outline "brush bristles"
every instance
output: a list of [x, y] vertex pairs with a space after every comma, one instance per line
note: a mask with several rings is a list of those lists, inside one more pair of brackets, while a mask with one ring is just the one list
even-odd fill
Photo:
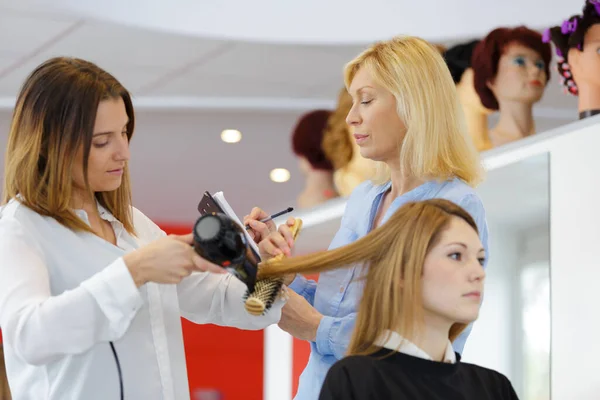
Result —
[[[245, 303], [245, 308], [248, 313], [252, 315], [259, 316], [264, 315], [271, 307], [274, 302], [281, 292], [283, 284], [284, 277], [276, 277], [260, 279], [260, 268], [258, 274], [259, 280], [256, 282], [253, 293], [246, 292], [244, 297]], [[294, 224], [290, 229], [295, 241], [303, 224], [302, 220], [296, 217]], [[283, 258], [285, 254], [280, 254], [271, 259], [271, 261], [277, 261]]]
[[250, 293], [246, 291], [245, 300], [245, 309], [249, 314], [257, 316], [263, 315], [272, 305], [281, 291], [283, 284], [283, 277], [278, 277], [276, 278], [270, 278], [258, 280], [255, 285], [254, 292]]

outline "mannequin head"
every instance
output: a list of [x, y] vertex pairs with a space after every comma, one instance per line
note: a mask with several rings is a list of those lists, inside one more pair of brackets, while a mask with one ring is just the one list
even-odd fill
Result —
[[480, 40], [474, 40], [469, 42], [460, 44], [452, 47], [443, 53], [444, 58], [454, 80], [461, 103], [463, 107], [468, 108], [483, 114], [490, 114], [492, 111], [484, 107], [474, 87], [474, 74], [471, 63], [472, 54], [474, 49]]
[[600, 34], [600, 1], [591, 1], [587, 0], [581, 15], [576, 15], [564, 21], [561, 25], [550, 28], [544, 32], [544, 42], [552, 41], [556, 47], [558, 69], [561, 76], [561, 82], [567, 93], [577, 96], [584, 87], [600, 92]]
[[551, 60], [551, 48], [549, 44], [542, 42], [542, 36], [538, 33], [523, 26], [515, 28], [499, 28], [492, 31], [476, 46], [473, 52], [472, 65], [474, 72], [474, 82], [475, 88], [484, 106], [490, 110], [500, 110], [500, 103], [520, 103], [530, 106], [539, 101], [543, 95], [545, 87], [550, 77], [549, 65]]
[[333, 181], [333, 167], [330, 161], [322, 150], [322, 143], [324, 131], [331, 112], [327, 110], [315, 110], [301, 116], [294, 129], [292, 136], [292, 144], [293, 150], [298, 158], [300, 169], [305, 178], [305, 185], [303, 190], [298, 197], [296, 205], [300, 208], [306, 208], [315, 206], [329, 199], [337, 196]]
[[489, 138], [488, 117], [493, 111], [484, 107], [479, 96], [476, 91], [474, 85], [474, 73], [471, 63], [472, 53], [479, 40], [475, 40], [457, 45], [452, 47], [443, 53], [444, 58], [454, 80], [459, 100], [462, 106], [468, 131], [478, 151], [483, 151], [492, 147]]
[[300, 167], [303, 173], [307, 173], [312, 170], [316, 170], [333, 171], [333, 166], [321, 148], [324, 130], [331, 112], [327, 110], [315, 110], [301, 116], [294, 129], [292, 136], [292, 141], [293, 151], [299, 159]]

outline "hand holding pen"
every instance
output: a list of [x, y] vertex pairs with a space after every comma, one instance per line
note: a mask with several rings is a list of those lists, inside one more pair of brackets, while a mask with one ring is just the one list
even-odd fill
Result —
[[[291, 206], [286, 209], [277, 213], [270, 215], [263, 210], [257, 207], [252, 209], [251, 213], [243, 218], [243, 222], [250, 236], [258, 243], [267, 237], [271, 233], [277, 231], [277, 227], [273, 221], [273, 219], [290, 212], [294, 210]], [[289, 218], [287, 222], [294, 221], [294, 218]]]

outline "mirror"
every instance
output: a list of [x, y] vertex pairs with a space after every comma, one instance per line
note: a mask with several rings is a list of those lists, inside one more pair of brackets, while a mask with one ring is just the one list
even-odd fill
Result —
[[486, 208], [489, 231], [490, 262], [487, 267], [485, 292], [481, 312], [466, 343], [462, 360], [498, 370], [510, 379], [520, 399], [527, 400], [545, 400], [550, 398], [550, 290], [549, 155], [545, 153], [509, 165], [488, 171], [486, 181], [477, 189]]

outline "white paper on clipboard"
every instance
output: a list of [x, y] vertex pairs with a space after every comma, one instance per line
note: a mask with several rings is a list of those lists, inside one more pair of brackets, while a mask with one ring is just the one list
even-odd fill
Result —
[[253, 239], [248, 233], [243, 223], [239, 219], [232, 208], [228, 203], [224, 196], [223, 192], [219, 191], [212, 195], [213, 198], [218, 204], [224, 212], [240, 226], [246, 237], [248, 242], [253, 249], [258, 256], [260, 253], [258, 246]]

